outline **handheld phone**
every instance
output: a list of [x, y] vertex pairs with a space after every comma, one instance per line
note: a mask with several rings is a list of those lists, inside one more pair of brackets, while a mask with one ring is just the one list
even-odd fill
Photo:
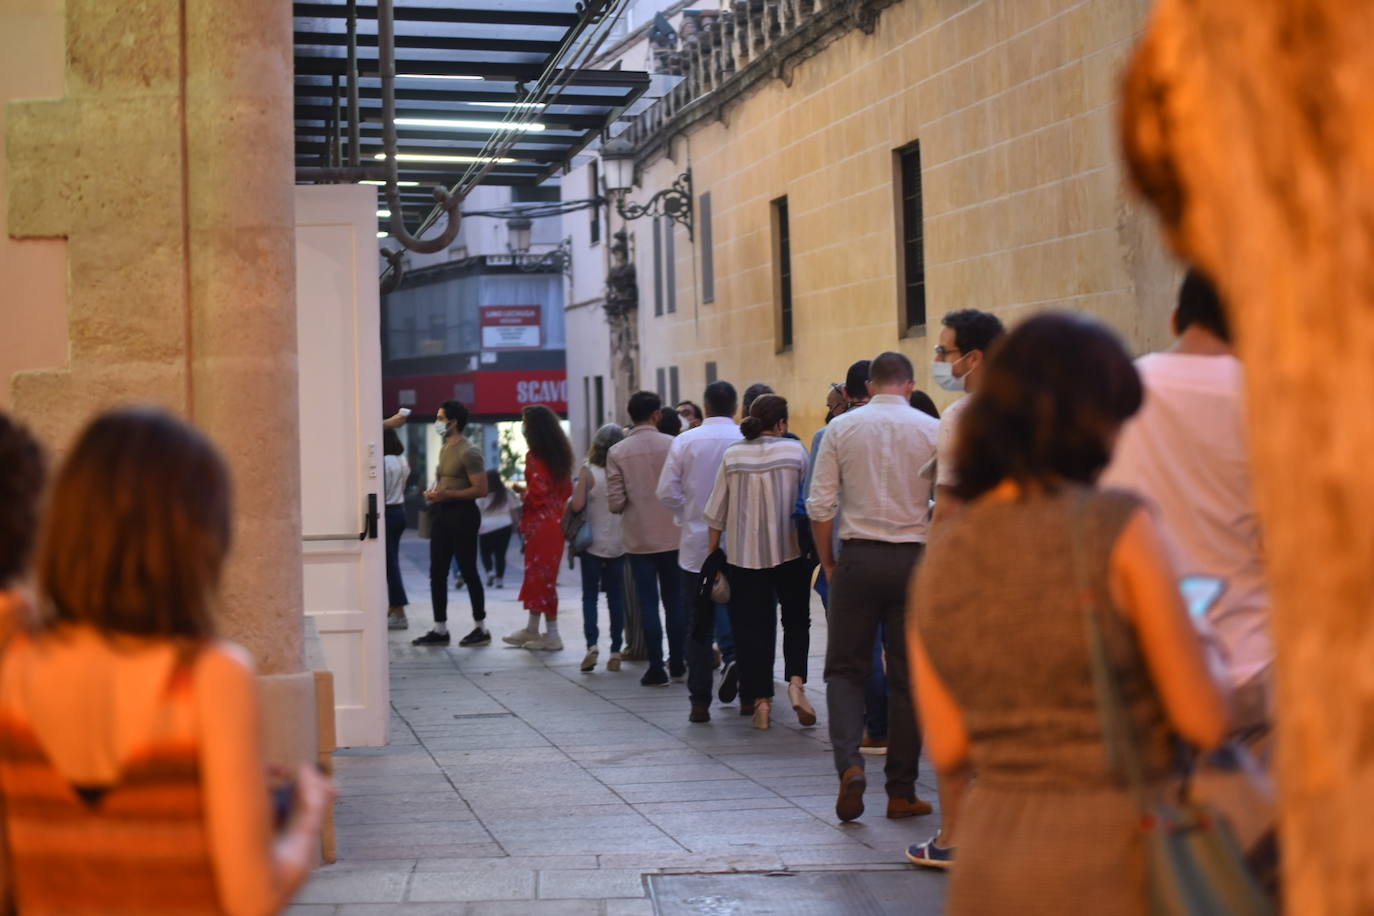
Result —
[[1190, 615], [1195, 618], [1203, 618], [1224, 593], [1226, 586], [1225, 580], [1218, 577], [1205, 575], [1185, 575], [1179, 581], [1179, 587]]

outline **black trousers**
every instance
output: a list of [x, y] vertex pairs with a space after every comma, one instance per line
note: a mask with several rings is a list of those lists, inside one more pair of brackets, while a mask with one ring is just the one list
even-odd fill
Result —
[[924, 544], [845, 540], [842, 545], [830, 591], [825, 672], [830, 734], [836, 771], [842, 775], [849, 766], [865, 766], [859, 749], [865, 726], [865, 687], [873, 667], [874, 643], [881, 623], [886, 653], [888, 694], [888, 752], [885, 760], [886, 792], [892, 798], [914, 797], [922, 738], [914, 711], [905, 638], [907, 589], [911, 575], [923, 552]]
[[506, 569], [506, 557], [514, 526], [507, 526], [479, 536], [481, 558], [483, 567], [489, 575], [494, 574], [498, 580], [503, 580]]
[[774, 606], [780, 607], [783, 626], [784, 676], [806, 678], [809, 643], [809, 584], [807, 580], [810, 565], [803, 557], [768, 569], [751, 569], [727, 565], [725, 574], [730, 586], [729, 616], [735, 644], [736, 662], [739, 670], [740, 702], [745, 705], [759, 699], [771, 699], [774, 694], [773, 670], [775, 661], [777, 617]]
[[399, 564], [399, 543], [406, 525], [405, 507], [400, 504], [388, 504], [385, 508], [386, 534], [386, 574], [390, 607], [404, 608], [409, 602], [405, 589]]
[[447, 572], [455, 558], [466, 585], [472, 608], [473, 619], [480, 622], [486, 618], [484, 602], [485, 596], [477, 558], [481, 513], [474, 501], [467, 500], [450, 500], [431, 505], [430, 576], [431, 597], [435, 623], [447, 622]]

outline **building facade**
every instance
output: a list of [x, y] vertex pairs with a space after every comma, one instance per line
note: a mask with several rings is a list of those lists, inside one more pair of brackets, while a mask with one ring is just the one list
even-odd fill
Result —
[[622, 123], [636, 150], [639, 184], [626, 196], [639, 203], [689, 173], [693, 195], [691, 232], [667, 219], [647, 217], [625, 223], [639, 283], [638, 386], [694, 399], [712, 378], [768, 383], [791, 400], [795, 428], [801, 433], [820, 426], [828, 383], [842, 379], [849, 362], [895, 348], [913, 358], [920, 388], [931, 389], [929, 368], [942, 314], [965, 306], [994, 311], [1009, 324], [1034, 311], [1056, 308], [1090, 311], [1112, 324], [1136, 352], [1163, 344], [1179, 268], [1164, 251], [1151, 216], [1127, 193], [1116, 136], [1119, 75], [1147, 16], [1146, 0], [875, 0], [863, 1], [734, 3], [686, 39], [679, 34], [680, 83], [645, 111]]

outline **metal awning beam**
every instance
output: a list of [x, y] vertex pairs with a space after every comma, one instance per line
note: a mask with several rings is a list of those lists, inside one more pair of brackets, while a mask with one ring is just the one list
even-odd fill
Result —
[[[546, 55], [558, 49], [561, 44], [556, 40], [479, 38], [474, 37], [399, 35], [395, 38], [397, 47], [431, 50], [472, 51], [541, 54]], [[346, 34], [323, 32], [299, 32], [295, 32], [295, 44], [299, 46], [344, 47], [348, 43]], [[359, 34], [357, 38], [358, 46], [373, 48], [377, 46], [377, 35]]]
[[[546, 26], [567, 29], [575, 27], [579, 21], [579, 14], [525, 9], [508, 9], [486, 10], [455, 8], [435, 8], [409, 6], [396, 9], [394, 19], [398, 21], [458, 24], [481, 24], [515, 26]], [[325, 3], [301, 3], [293, 3], [293, 16], [298, 19], [343, 19], [345, 14], [342, 6]], [[356, 11], [359, 19], [377, 20], [377, 6], [359, 4]]]

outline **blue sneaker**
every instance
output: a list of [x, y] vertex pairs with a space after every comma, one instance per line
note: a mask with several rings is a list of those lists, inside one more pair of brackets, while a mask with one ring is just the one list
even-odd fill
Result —
[[937, 846], [934, 838], [923, 843], [912, 845], [906, 850], [906, 856], [911, 863], [918, 866], [945, 869], [949, 869], [954, 859], [955, 847], [946, 848]]

